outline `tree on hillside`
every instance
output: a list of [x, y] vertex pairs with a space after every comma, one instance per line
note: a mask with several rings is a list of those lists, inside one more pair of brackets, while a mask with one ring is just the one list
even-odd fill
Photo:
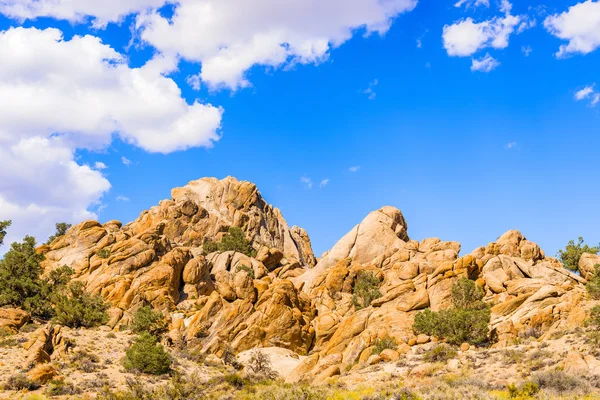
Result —
[[11, 221], [0, 221], [0, 247], [3, 243], [3, 241], [6, 235], [6, 229], [11, 225]]
[[593, 254], [598, 254], [600, 251], [600, 246], [590, 247], [586, 244], [584, 246], [584, 239], [579, 236], [577, 244], [573, 240], [569, 241], [565, 249], [566, 250], [559, 250], [558, 255], [559, 259], [563, 262], [564, 267], [570, 270], [575, 271], [579, 271], [579, 261], [582, 255], [586, 253]]
[[10, 249], [0, 261], [0, 306], [10, 305], [25, 308], [28, 312], [30, 308], [38, 308], [33, 305], [41, 300], [43, 293], [41, 282], [39, 278], [42, 271], [40, 263], [45, 257], [35, 252], [36, 242], [34, 238], [27, 235], [22, 243], [13, 243]]
[[60, 237], [65, 235], [68, 230], [73, 225], [63, 222], [55, 224], [56, 230], [55, 234], [49, 237], [47, 242], [46, 243], [46, 244], [50, 244], [55, 240]]

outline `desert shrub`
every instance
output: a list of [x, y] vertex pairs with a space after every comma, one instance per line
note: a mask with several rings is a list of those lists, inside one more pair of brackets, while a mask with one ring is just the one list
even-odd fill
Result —
[[165, 319], [163, 314], [159, 311], [157, 311], [148, 306], [143, 306], [138, 308], [133, 317], [131, 328], [134, 333], [138, 333], [146, 332], [158, 338], [168, 330], [168, 324]]
[[158, 343], [155, 337], [146, 332], [142, 332], [136, 339], [132, 345], [127, 349], [124, 361], [124, 366], [127, 371], [134, 370], [147, 374], [160, 375], [169, 372], [171, 368], [171, 358], [165, 350], [163, 346]]
[[364, 271], [359, 271], [353, 290], [353, 295], [352, 300], [357, 310], [360, 309], [369, 307], [371, 305], [372, 301], [383, 296], [379, 290], [380, 281], [372, 272]]
[[88, 328], [104, 324], [108, 319], [106, 312], [108, 306], [100, 296], [90, 294], [84, 291], [84, 283], [76, 281], [72, 282], [59, 293], [54, 296], [55, 310], [55, 321], [60, 324], [73, 328], [84, 327]]
[[111, 253], [112, 252], [108, 249], [99, 249], [96, 254], [99, 258], [106, 259], [110, 257]]
[[482, 292], [473, 281], [466, 278], [461, 278], [453, 285], [452, 294], [454, 307], [440, 312], [434, 312], [428, 309], [419, 313], [415, 317], [413, 328], [415, 332], [438, 337], [452, 344], [456, 345], [466, 342], [473, 344], [480, 344], [486, 341], [488, 337], [488, 326], [491, 315], [490, 308], [482, 300]]
[[374, 348], [372, 354], [379, 354], [383, 351], [387, 349], [396, 350], [398, 346], [397, 340], [389, 336], [379, 339], [377, 339], [374, 343]]
[[7, 232], [6, 233], [7, 228], [11, 225], [11, 221], [0, 221], [0, 246], [4, 245], [3, 244], [3, 241], [5, 237]]
[[269, 356], [264, 353], [258, 349], [254, 349], [251, 353], [247, 366], [251, 372], [257, 375], [262, 376], [269, 379], [274, 379], [278, 376], [277, 372], [273, 370]]
[[89, 373], [94, 372], [98, 368], [98, 364], [100, 360], [98, 356], [87, 352], [82, 350], [75, 352], [70, 358], [70, 361], [75, 368], [84, 372]]
[[2, 340], [0, 340], [0, 348], [8, 348], [17, 346], [20, 343], [14, 338], [10, 337]]
[[223, 364], [231, 366], [237, 370], [239, 370], [243, 368], [243, 364], [239, 363], [235, 354], [231, 347], [227, 346], [224, 351], [222, 356]]
[[519, 388], [515, 384], [511, 384], [507, 386], [510, 398], [530, 398], [538, 393], [539, 393], [540, 389], [539, 385], [534, 382], [527, 382]]
[[253, 279], [255, 279], [255, 274], [254, 270], [250, 267], [243, 265], [241, 265], [236, 268], [236, 272], [244, 271]]
[[523, 352], [521, 351], [516, 350], [512, 349], [507, 349], [502, 352], [503, 363], [507, 365], [516, 364], [520, 363], [524, 360], [525, 356]]
[[64, 236], [68, 230], [69, 229], [70, 229], [72, 225], [64, 222], [60, 222], [62, 223], [55, 223], [56, 233], [49, 237], [46, 243], [48, 245], [58, 238]]
[[25, 389], [30, 391], [38, 389], [41, 386], [35, 382], [31, 381], [25, 374], [19, 373], [21, 374], [16, 374], [9, 377], [4, 386], [4, 390], [21, 390]]
[[450, 346], [446, 344], [439, 344], [423, 354], [423, 360], [427, 362], [445, 362], [457, 356], [457, 350]]
[[203, 252], [205, 255], [218, 251], [218, 244], [215, 242], [210, 240], [206, 240], [203, 245]]
[[590, 311], [590, 315], [588, 319], [586, 321], [586, 325], [596, 327], [596, 328], [600, 327], [600, 305], [598, 305], [593, 307]]
[[579, 377], [572, 376], [561, 370], [552, 370], [550, 371], [538, 372], [533, 377], [533, 382], [539, 385], [540, 388], [551, 390], [560, 393], [571, 392], [580, 389], [587, 390], [587, 383]]
[[591, 298], [595, 300], [600, 300], [600, 265], [596, 264], [595, 266], [595, 270], [594, 274], [590, 278], [586, 286], [587, 291]]
[[574, 271], [579, 271], [579, 261], [582, 255], [586, 253], [593, 254], [598, 254], [600, 250], [600, 246], [590, 247], [586, 244], [584, 246], [584, 241], [582, 237], [579, 237], [577, 244], [573, 240], [569, 241], [567, 245], [564, 250], [559, 250], [558, 257], [562, 262], [565, 268]]
[[234, 373], [232, 374], [228, 374], [224, 376], [224, 380], [233, 387], [239, 390], [243, 388], [248, 382], [242, 377], [238, 374]]
[[55, 396], [62, 396], [75, 395], [79, 394], [83, 391], [71, 383], [63, 380], [51, 380], [48, 384], [44, 392], [47, 395], [52, 397]]
[[256, 257], [256, 250], [253, 249], [250, 242], [247, 240], [245, 235], [241, 228], [237, 227], [230, 227], [227, 234], [224, 235], [221, 240], [218, 244], [218, 251], [223, 252], [230, 251], [234, 251], [245, 254], [250, 257]]
[[113, 332], [109, 332], [106, 336], [106, 338], [111, 339], [113, 339], [117, 337], [115, 333]]

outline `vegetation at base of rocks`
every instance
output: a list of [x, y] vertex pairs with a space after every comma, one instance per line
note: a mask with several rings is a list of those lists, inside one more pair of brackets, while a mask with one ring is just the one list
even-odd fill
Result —
[[65, 382], [64, 380], [51, 380], [46, 387], [44, 391], [45, 394], [51, 397], [60, 396], [64, 396], [77, 395], [82, 393], [82, 390], [80, 388], [69, 382]]
[[74, 281], [64, 288], [61, 292], [54, 296], [55, 312], [54, 320], [58, 323], [73, 328], [83, 327], [88, 328], [102, 325], [108, 321], [108, 316], [106, 312], [108, 306], [100, 296], [95, 295], [85, 292], [85, 284], [78, 281]]
[[99, 249], [96, 254], [99, 258], [104, 259], [110, 258], [111, 252], [109, 249]]
[[600, 300], [600, 265], [596, 264], [594, 267], [595, 271], [588, 281], [586, 285], [586, 289], [591, 298], [595, 300]]
[[142, 332], [135, 340], [133, 344], [127, 349], [123, 364], [127, 371], [136, 371], [147, 374], [156, 375], [161, 375], [167, 373], [171, 370], [171, 358], [162, 345], [160, 345], [155, 337], [146, 332]]
[[532, 381], [538, 385], [541, 389], [548, 390], [561, 394], [579, 391], [585, 392], [589, 390], [589, 384], [582, 378], [571, 375], [559, 369], [549, 371], [539, 372], [534, 375]]
[[98, 363], [101, 361], [97, 355], [86, 352], [87, 351], [80, 350], [70, 356], [69, 360], [71, 364], [78, 370], [88, 373], [95, 372], [98, 368]]
[[230, 346], [227, 346], [224, 351], [222, 356], [222, 360], [225, 365], [228, 365], [233, 367], [234, 369], [239, 370], [243, 369], [243, 365], [239, 362], [234, 352]]
[[373, 300], [381, 297], [382, 295], [379, 289], [381, 281], [372, 272], [364, 271], [359, 271], [353, 290], [352, 301], [357, 310], [369, 307]]
[[160, 338], [168, 329], [168, 324], [163, 314], [149, 306], [143, 306], [138, 308], [133, 317], [133, 321], [131, 325], [132, 332], [139, 334], [143, 332], [147, 332], [153, 336]]
[[586, 325], [591, 326], [595, 328], [600, 328], [600, 305], [595, 305], [590, 311], [590, 315], [588, 319], [586, 321]]
[[519, 388], [516, 384], [511, 384], [507, 385], [507, 389], [509, 393], [509, 398], [530, 398], [538, 393], [539, 393], [540, 389], [539, 385], [534, 382], [527, 382]]
[[439, 344], [423, 354], [423, 360], [427, 362], [446, 362], [451, 359], [456, 357], [458, 353], [456, 349], [449, 345], [445, 344]]
[[451, 344], [458, 345], [465, 342], [476, 345], [487, 341], [491, 314], [490, 308], [482, 301], [483, 291], [472, 281], [466, 278], [461, 278], [452, 286], [452, 298], [454, 307], [449, 309], [436, 312], [427, 309], [419, 313], [415, 317], [413, 328], [416, 334], [424, 334], [442, 339]]
[[254, 270], [250, 267], [243, 265], [241, 265], [236, 268], [236, 272], [244, 271], [253, 279], [255, 279], [255, 274]]
[[250, 358], [247, 364], [249, 371], [256, 375], [260, 377], [264, 377], [268, 379], [274, 379], [278, 377], [278, 373], [272, 369], [271, 361], [269, 356], [258, 349], [254, 349], [250, 354]]
[[593, 254], [598, 254], [600, 251], [600, 245], [594, 247], [590, 247], [586, 244], [584, 244], [584, 239], [580, 236], [577, 243], [573, 240], [569, 241], [567, 245], [564, 250], [559, 250], [557, 256], [562, 262], [565, 268], [574, 271], [579, 271], [579, 261], [582, 255], [586, 253]]
[[210, 240], [206, 240], [203, 245], [203, 251], [206, 255], [216, 251], [222, 252], [233, 251], [247, 255], [249, 257], [255, 257], [257, 253], [255, 249], [252, 248], [250, 241], [248, 241], [242, 229], [238, 227], [230, 227], [227, 234], [224, 235], [219, 243], [216, 243]]
[[30, 391], [38, 389], [40, 386], [38, 383], [34, 382], [28, 378], [25, 374], [20, 373], [10, 376], [4, 385], [3, 390], [21, 390], [25, 389]]
[[64, 222], [60, 222], [62, 223], [56, 223], [55, 226], [56, 230], [55, 234], [51, 235], [48, 239], [46, 243], [48, 245], [58, 238], [64, 236], [68, 230], [72, 227], [72, 225]]
[[387, 336], [380, 339], [375, 340], [373, 349], [372, 354], [377, 355], [378, 355], [382, 352], [387, 349], [396, 350], [398, 346], [397, 340], [389, 336]]
[[11, 221], [0, 221], [0, 246], [4, 245], [3, 244], [3, 241], [5, 237], [7, 232], [6, 233], [7, 228], [11, 225]]

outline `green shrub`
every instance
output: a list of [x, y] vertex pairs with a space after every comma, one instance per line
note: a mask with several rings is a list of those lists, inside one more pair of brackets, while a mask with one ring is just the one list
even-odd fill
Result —
[[586, 321], [586, 325], [591, 326], [593, 326], [597, 328], [600, 327], [600, 305], [595, 305], [590, 311], [590, 316]]
[[46, 243], [48, 245], [58, 238], [64, 236], [68, 230], [72, 227], [72, 226], [73, 225], [62, 222], [63, 223], [57, 223], [55, 224], [56, 230], [55, 234], [49, 237]]
[[171, 368], [171, 358], [165, 350], [163, 346], [158, 343], [155, 337], [146, 332], [142, 332], [136, 339], [132, 345], [127, 349], [124, 361], [124, 368], [129, 371], [133, 370], [148, 374], [157, 375], [168, 373]]
[[383, 296], [379, 290], [380, 281], [373, 273], [366, 271], [359, 271], [355, 284], [354, 284], [352, 301], [357, 310], [369, 307], [371, 305], [372, 301]]
[[239, 375], [235, 373], [231, 374], [225, 375], [224, 380], [233, 387], [239, 390], [243, 388], [246, 384], [246, 380]]
[[51, 380], [46, 388], [44, 392], [47, 395], [51, 397], [58, 396], [65, 396], [81, 394], [82, 390], [71, 383], [67, 382], [63, 380]]
[[423, 360], [427, 362], [445, 362], [457, 356], [457, 350], [450, 346], [446, 344], [440, 344], [427, 351], [423, 356]]
[[168, 324], [163, 315], [160, 311], [156, 311], [152, 308], [148, 306], [142, 306], [135, 312], [131, 328], [134, 333], [138, 333], [146, 332], [158, 338], [168, 330]]
[[98, 326], [107, 322], [108, 318], [106, 311], [109, 307], [100, 296], [90, 294], [84, 291], [84, 283], [77, 281], [71, 283], [60, 292], [54, 296], [55, 310], [55, 321], [60, 324], [73, 328], [84, 327], [88, 328]]
[[243, 265], [241, 265], [236, 268], [236, 272], [244, 271], [253, 279], [255, 279], [255, 275], [254, 270], [250, 267]]
[[222, 252], [231, 251], [242, 253], [250, 257], [256, 257], [256, 250], [253, 249], [250, 242], [247, 240], [245, 235], [241, 228], [237, 227], [230, 227], [227, 234], [224, 235], [218, 245], [218, 251]]
[[216, 242], [209, 240], [207, 240], [203, 245], [203, 252], [205, 255], [218, 251], [218, 245]]
[[3, 241], [6, 235], [6, 231], [9, 226], [11, 225], [11, 221], [0, 221], [0, 246], [4, 245], [3, 244]]
[[438, 337], [452, 344], [458, 345], [464, 342], [472, 344], [480, 344], [487, 341], [491, 314], [490, 308], [482, 300], [482, 292], [473, 281], [466, 278], [461, 278], [453, 285], [452, 294], [454, 307], [440, 312], [434, 312], [428, 309], [419, 313], [415, 317], [413, 328], [414, 332]]
[[568, 374], [560, 369], [536, 373], [533, 377], [533, 380], [540, 388], [552, 390], [559, 393], [571, 392], [580, 389], [587, 389], [587, 384], [583, 379]]
[[582, 237], [579, 237], [577, 245], [573, 240], [569, 241], [567, 245], [564, 250], [559, 250], [558, 254], [558, 258], [563, 262], [564, 267], [570, 270], [575, 271], [579, 271], [579, 261], [582, 255], [586, 253], [593, 254], [598, 254], [600, 250], [600, 246], [590, 247], [586, 244], [584, 246], [584, 241]]
[[509, 392], [509, 397], [512, 398], [526, 398], [524, 399], [530, 398], [536, 395], [541, 390], [538, 384], [534, 382], [527, 382], [519, 388], [514, 384], [508, 384], [507, 388]]
[[99, 258], [106, 259], [110, 257], [111, 253], [112, 252], [108, 249], [99, 249], [96, 254]]
[[595, 270], [594, 274], [590, 278], [586, 286], [587, 291], [591, 298], [595, 300], [600, 300], [600, 265], [597, 264], [594, 266]]
[[389, 336], [387, 336], [381, 339], [377, 339], [374, 343], [374, 348], [372, 352], [372, 354], [376, 354], [377, 355], [381, 353], [383, 351], [387, 349], [396, 350], [398, 346], [397, 340]]
[[21, 373], [10, 376], [4, 385], [4, 390], [21, 390], [25, 389], [30, 391], [38, 389], [41, 386], [35, 382], [31, 381], [25, 374]]
[[272, 369], [272, 365], [270, 359], [270, 357], [257, 348], [251, 352], [249, 361], [247, 365], [249, 369], [253, 374], [270, 379], [275, 379], [278, 375], [278, 373]]

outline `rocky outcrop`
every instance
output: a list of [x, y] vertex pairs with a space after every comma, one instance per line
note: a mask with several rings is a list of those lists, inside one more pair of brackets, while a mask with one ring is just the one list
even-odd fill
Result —
[[0, 308], [0, 331], [5, 331], [9, 333], [15, 333], [24, 325], [30, 321], [30, 315], [26, 312], [20, 309], [10, 308]]
[[[460, 277], [467, 277], [482, 287], [492, 311], [490, 333], [498, 347], [512, 343], [521, 334], [551, 335], [555, 331], [580, 326], [586, 316], [584, 283], [597, 260], [591, 256], [582, 259], [582, 277], [565, 270], [559, 261], [545, 255], [538, 245], [528, 240], [518, 231], [508, 231], [493, 242], [462, 256], [460, 243], [432, 238], [416, 241], [409, 237], [407, 224], [399, 209], [384, 207], [369, 214], [316, 263], [307, 233], [298, 227], [289, 228], [278, 209], [266, 204], [253, 184], [227, 178], [223, 180], [202, 179], [172, 191], [172, 200], [165, 200], [125, 226], [115, 220], [102, 224], [90, 220], [70, 229], [65, 236], [39, 249], [46, 255], [45, 270], [67, 265], [76, 270], [76, 278], [86, 283], [87, 290], [100, 295], [111, 303], [109, 327], [117, 329], [129, 323], [135, 310], [142, 304], [149, 304], [162, 311], [169, 320], [171, 329], [166, 341], [195, 347], [204, 353], [221, 356], [227, 348], [241, 353], [255, 347], [282, 348], [304, 357], [294, 364], [294, 372], [285, 376], [291, 381], [305, 380], [323, 382], [350, 369], [383, 361], [394, 361], [409, 351], [411, 346], [436, 340], [423, 335], [416, 336], [412, 329], [415, 315], [426, 308], [438, 311], [451, 306], [451, 288]], [[252, 257], [231, 251], [206, 254], [204, 244], [208, 241], [218, 241], [231, 226], [240, 227], [257, 253]], [[358, 279], [367, 273], [379, 280], [378, 294], [365, 309], [356, 300], [354, 290]], [[37, 362], [47, 362], [58, 333], [51, 332], [27, 345]], [[398, 343], [398, 348], [373, 357], [373, 346], [377, 340], [390, 337]]]
[[581, 256], [579, 263], [579, 270], [582, 276], [586, 279], [590, 279], [594, 275], [596, 271], [596, 267], [600, 267], [600, 255], [590, 254], [586, 253]]

